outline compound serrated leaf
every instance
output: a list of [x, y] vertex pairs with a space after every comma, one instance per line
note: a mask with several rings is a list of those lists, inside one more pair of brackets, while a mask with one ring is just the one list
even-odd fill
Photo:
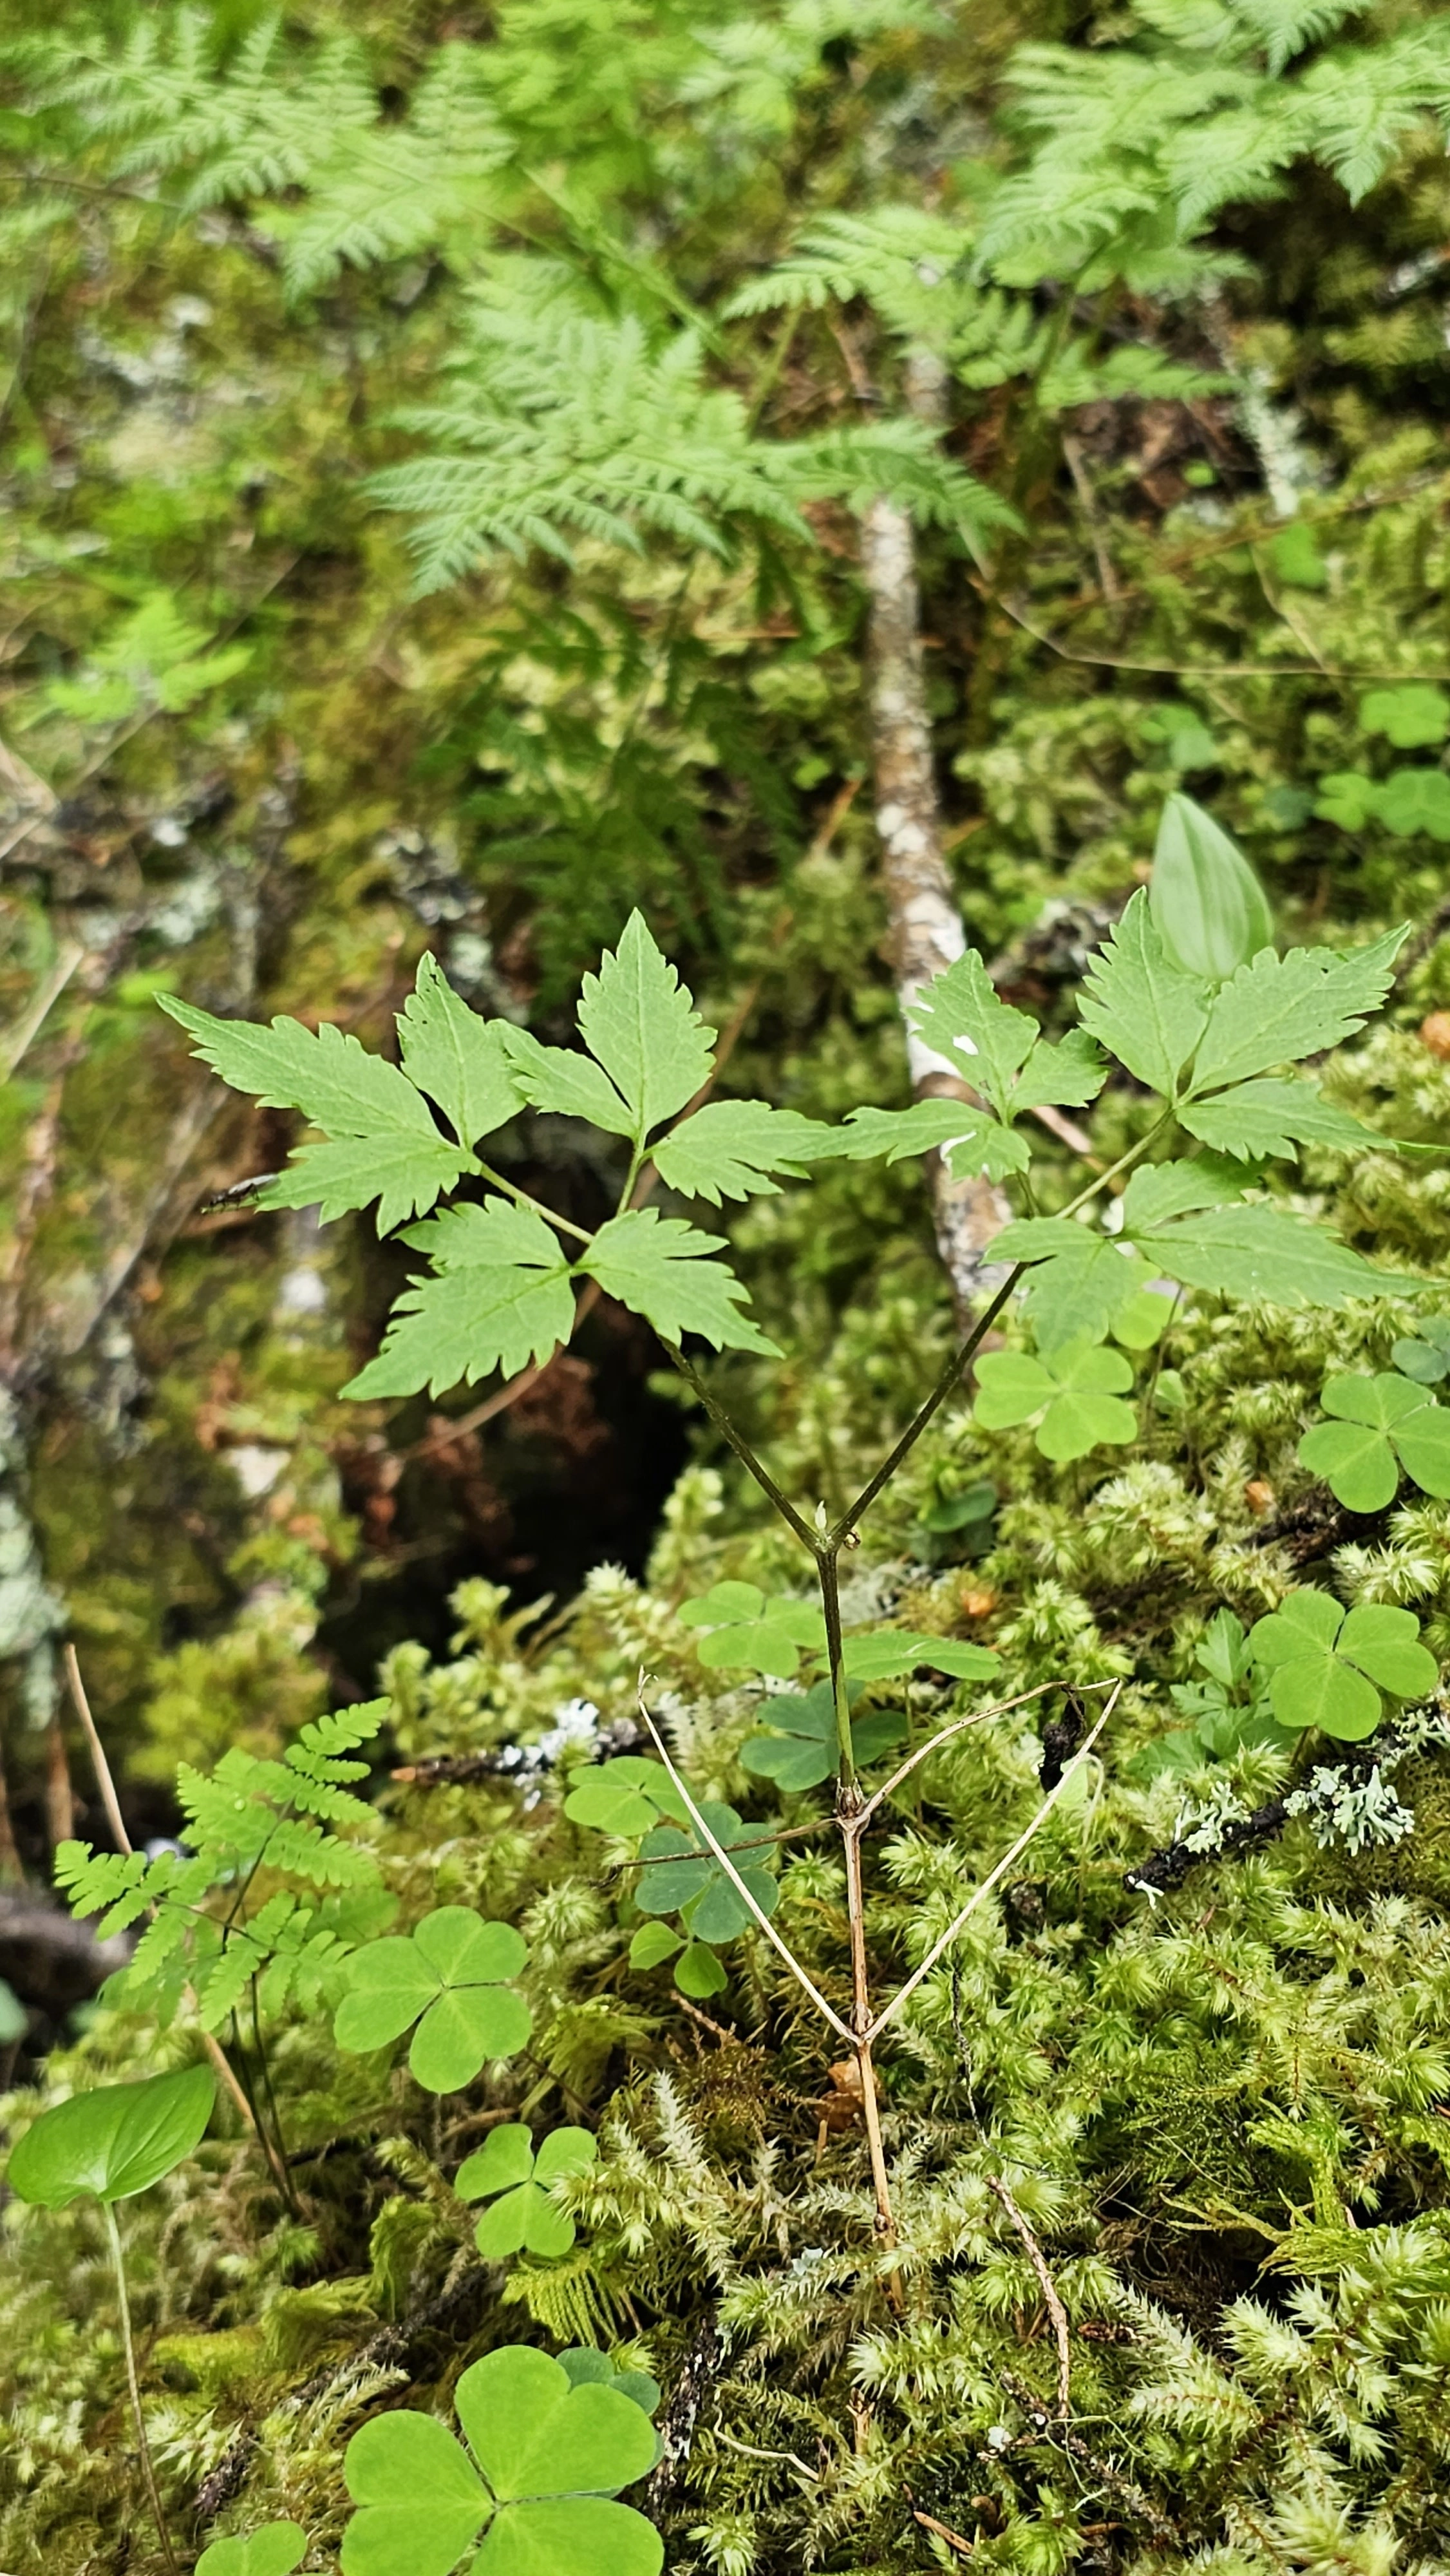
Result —
[[723, 1239], [702, 1233], [680, 1220], [660, 1217], [656, 1210], [628, 1209], [601, 1227], [579, 1264], [607, 1293], [646, 1318], [667, 1342], [678, 1342], [686, 1331], [697, 1333], [717, 1348], [741, 1348], [779, 1357], [778, 1349], [740, 1309], [748, 1291], [723, 1264], [709, 1257], [722, 1246]]
[[482, 1019], [457, 994], [431, 952], [419, 961], [415, 987], [397, 1020], [404, 1066], [409, 1079], [445, 1112], [461, 1145], [467, 1149], [505, 1123], [519, 1107], [521, 1096], [509, 1065], [499, 1022]]
[[597, 975], [585, 975], [578, 1012], [579, 1032], [633, 1114], [632, 1135], [640, 1142], [663, 1120], [682, 1108], [705, 1083], [713, 1069], [713, 1031], [703, 1025], [673, 966], [664, 958], [637, 909], [632, 914], [615, 952], [606, 952]]
[[380, 1235], [425, 1212], [471, 1168], [471, 1158], [434, 1129], [428, 1139], [390, 1133], [301, 1146], [284, 1169], [258, 1196], [258, 1207], [271, 1210], [317, 1206], [323, 1223], [379, 1201], [376, 1223]]
[[841, 1153], [840, 1131], [791, 1111], [783, 1111], [759, 1101], [710, 1102], [671, 1131], [654, 1150], [653, 1160], [667, 1187], [719, 1206], [723, 1197], [740, 1199], [777, 1190], [776, 1175], [801, 1178], [809, 1164]]
[[1080, 1007], [1081, 1025], [1140, 1080], [1165, 1097], [1172, 1097], [1208, 1023], [1209, 987], [1169, 958], [1151, 915], [1146, 892], [1140, 888], [1131, 898], [1108, 944], [1094, 956], [1085, 980]]
[[1408, 933], [1401, 927], [1359, 950], [1343, 953], [1297, 947], [1281, 958], [1267, 951], [1239, 969], [1214, 996], [1194, 1063], [1192, 1089], [1194, 1098], [1325, 1050], [1358, 1032], [1383, 1000], [1392, 979], [1394, 960]]

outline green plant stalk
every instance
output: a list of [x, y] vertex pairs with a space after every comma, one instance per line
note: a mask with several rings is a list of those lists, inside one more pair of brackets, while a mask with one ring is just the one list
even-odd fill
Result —
[[161, 2498], [145, 2428], [125, 2274], [123, 2248], [113, 2205], [109, 2201], [101, 2203], [114, 2273], [132, 2413], [143, 2473], [160, 2544], [171, 2576], [180, 2576]]

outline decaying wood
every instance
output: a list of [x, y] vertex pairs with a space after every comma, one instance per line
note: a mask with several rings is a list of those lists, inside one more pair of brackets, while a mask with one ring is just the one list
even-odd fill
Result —
[[[921, 990], [962, 955], [967, 942], [945, 859], [925, 685], [913, 527], [907, 513], [879, 496], [869, 505], [861, 524], [861, 563], [869, 601], [869, 690], [877, 823], [897, 994], [904, 1016]], [[1012, 1213], [1000, 1190], [979, 1175], [955, 1181], [938, 1154], [929, 1164], [937, 1243], [960, 1319], [968, 1316], [995, 1282], [987, 1258], [988, 1246]], [[975, 1096], [950, 1065], [909, 1032], [906, 1048], [915, 1096], [974, 1100]], [[922, 350], [914, 354], [908, 372], [908, 397], [919, 416], [938, 421], [944, 410], [945, 376], [939, 362]]]

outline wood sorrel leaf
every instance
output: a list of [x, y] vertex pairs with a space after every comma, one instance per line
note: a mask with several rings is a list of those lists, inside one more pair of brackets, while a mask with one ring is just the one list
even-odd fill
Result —
[[333, 2029], [339, 2047], [361, 2054], [388, 2044], [416, 2022], [409, 2060], [415, 2079], [426, 2089], [444, 2094], [468, 2084], [488, 2059], [512, 2056], [527, 2044], [532, 2025], [528, 2006], [509, 1984], [527, 1962], [527, 1945], [512, 1926], [486, 1920], [463, 1907], [445, 1907], [423, 1917], [411, 1935], [383, 1938], [356, 1952], [348, 1966], [349, 1989], [338, 2008]]
[[295, 2521], [279, 2520], [268, 2524], [245, 2536], [227, 2536], [207, 2546], [196, 2562], [195, 2576], [292, 2576], [307, 2548], [307, 2535]]
[[459, 2380], [455, 2401], [469, 2450], [434, 2419], [409, 2411], [387, 2413], [364, 2426], [347, 2447], [344, 2476], [356, 2507], [340, 2552], [343, 2576], [447, 2576], [465, 2551], [485, 2532], [473, 2569], [480, 2576], [658, 2576], [664, 2552], [659, 2534], [643, 2516], [611, 2499], [653, 2467], [659, 2447], [645, 2402], [649, 2387], [632, 2388], [617, 2374], [597, 2375], [590, 2363], [604, 2357], [574, 2353], [563, 2364], [534, 2349], [506, 2346], [473, 2365]]
[[9, 2161], [8, 2182], [20, 2199], [61, 2209], [86, 2195], [108, 2205], [146, 2190], [191, 2154], [204, 2134], [215, 2099], [215, 2078], [208, 2067], [195, 2067], [137, 2082], [98, 2088], [75, 2096], [43, 2113], [15, 2146]]

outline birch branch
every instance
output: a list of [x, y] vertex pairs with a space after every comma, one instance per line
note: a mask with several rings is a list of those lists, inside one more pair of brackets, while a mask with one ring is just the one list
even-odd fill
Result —
[[[921, 989], [963, 954], [967, 943], [944, 853], [925, 682], [913, 530], [908, 513], [878, 496], [861, 521], [861, 563], [869, 601], [869, 696], [877, 821], [897, 995], [904, 1020]], [[929, 1157], [936, 1239], [959, 1315], [965, 1317], [997, 1279], [985, 1257], [989, 1243], [1012, 1214], [1002, 1192], [980, 1175], [954, 1180], [941, 1154]], [[908, 1019], [907, 1053], [915, 1097], [976, 1098], [950, 1066], [911, 1032]], [[918, 417], [938, 425], [945, 409], [946, 370], [930, 352], [917, 349], [908, 362], [908, 402]]]

